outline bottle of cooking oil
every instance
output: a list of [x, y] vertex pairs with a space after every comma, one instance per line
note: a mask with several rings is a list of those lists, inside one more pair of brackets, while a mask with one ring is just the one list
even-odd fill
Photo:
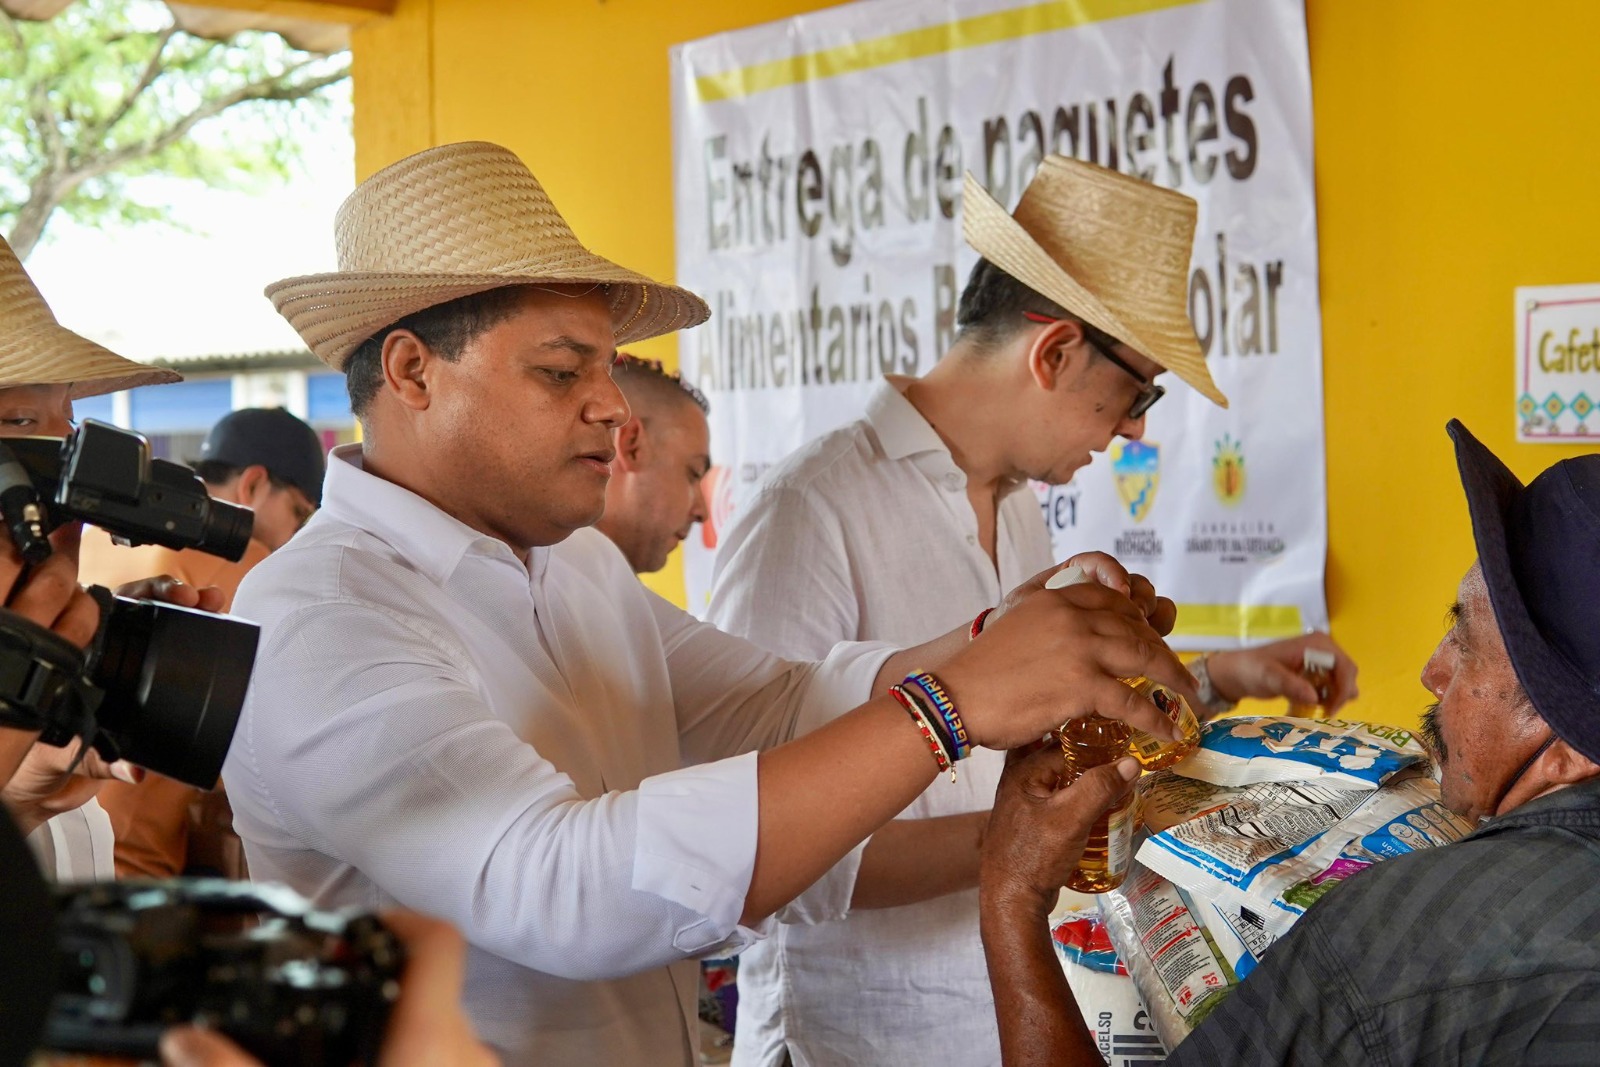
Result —
[[1302, 674], [1311, 684], [1318, 694], [1318, 704], [1308, 705], [1291, 702], [1288, 715], [1296, 717], [1313, 717], [1323, 713], [1332, 696], [1333, 673], [1338, 662], [1333, 653], [1319, 649], [1306, 648], [1303, 653]]
[[[1091, 827], [1078, 867], [1067, 877], [1066, 888], [1085, 893], [1103, 893], [1119, 887], [1127, 875], [1132, 859], [1132, 839], [1136, 814], [1137, 792], [1133, 790], [1118, 806], [1101, 815]], [[1095, 767], [1114, 762], [1128, 753], [1133, 730], [1122, 722], [1096, 715], [1071, 720], [1062, 726], [1059, 734], [1069, 783]]]
[[[1130, 736], [1125, 752], [1135, 757], [1146, 771], [1159, 770], [1171, 766], [1192, 752], [1198, 746], [1200, 733], [1199, 722], [1185, 699], [1175, 691], [1149, 678], [1138, 676], [1120, 679], [1150, 701], [1170, 720], [1181, 728], [1183, 736], [1178, 740], [1166, 740], [1126, 727]], [[1094, 580], [1080, 567], [1075, 565], [1057, 572], [1046, 583], [1046, 588], [1059, 588]]]

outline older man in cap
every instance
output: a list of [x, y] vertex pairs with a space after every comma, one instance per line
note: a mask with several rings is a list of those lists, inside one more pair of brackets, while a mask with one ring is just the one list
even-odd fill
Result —
[[[817, 440], [775, 466], [723, 536], [709, 618], [719, 626], [785, 657], [818, 657], [842, 640], [919, 641], [964, 623], [977, 629], [1005, 591], [1051, 563], [1055, 554], [1028, 480], [1065, 484], [1116, 438], [1138, 440], [1167, 370], [1213, 403], [1224, 404], [1187, 317], [1187, 285], [1197, 206], [1190, 197], [1077, 159], [1046, 158], [1011, 214], [969, 177], [963, 203], [963, 235], [981, 256], [958, 302], [956, 341], [923, 378], [892, 376], [876, 388], [863, 418]], [[1002, 752], [980, 753], [956, 787], [936, 784], [783, 914], [789, 922], [741, 956], [736, 1067], [860, 1063], [888, 1067], [993, 1063], [1000, 1055], [978, 932], [978, 843], [1003, 765]], [[1319, 700], [1297, 671], [1309, 644], [1337, 654], [1338, 670], [1329, 710], [1354, 695], [1354, 667], [1323, 634], [1202, 660], [1196, 671], [1218, 705], [1248, 696]]]
[[1172, 607], [1103, 558], [1100, 570], [1134, 598], [1104, 587], [1046, 590], [1041, 577], [975, 642], [962, 630], [909, 653], [878, 645], [843, 645], [818, 664], [782, 660], [700, 622], [644, 590], [617, 549], [591, 526], [600, 516], [626, 404], [610, 374], [618, 345], [702, 322], [709, 313], [699, 297], [624, 269], [583, 248], [524, 164], [500, 146], [472, 142], [429, 149], [369, 177], [342, 206], [335, 226], [341, 271], [279, 282], [268, 293], [318, 356], [344, 372], [364, 441], [331, 454], [323, 507], [302, 532], [245, 578], [235, 609], [263, 626], [252, 690], [224, 774], [253, 877], [291, 883], [327, 905], [403, 905], [454, 920], [470, 942], [466, 1001], [481, 1034], [513, 1064], [638, 1066], [693, 1063], [695, 957], [750, 942], [769, 917], [978, 744], [1008, 748], [1067, 718], [1097, 710], [1171, 737], [1172, 727], [1116, 678], [1146, 672], [1193, 694], [1192, 681], [1157, 635]]
[[[1449, 423], [1479, 555], [1460, 584], [1449, 627], [1420, 677], [1437, 702], [1424, 715], [1423, 734], [1435, 758], [1445, 804], [1482, 825], [1466, 840], [1379, 864], [1339, 885], [1272, 948], [1263, 963], [1170, 1056], [1167, 1064], [1593, 1064], [1600, 1061], [1600, 454], [1560, 461], [1525, 486], [1460, 423]], [[1045, 920], [1062, 875], [1075, 861], [1090, 822], [1125, 786], [1112, 769], [1094, 773], [1063, 792], [1053, 792], [1059, 757], [1045, 753], [1007, 770], [984, 856], [985, 944], [994, 981], [1007, 1067], [1088, 1065], [1102, 1062], [1053, 957]]]

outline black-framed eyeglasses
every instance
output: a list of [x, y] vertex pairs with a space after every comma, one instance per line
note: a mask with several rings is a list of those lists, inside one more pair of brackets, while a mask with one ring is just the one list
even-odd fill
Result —
[[[1140, 388], [1128, 411], [1127, 418], [1133, 421], [1142, 418], [1155, 403], [1166, 394], [1165, 388], [1142, 375], [1131, 365], [1115, 354], [1114, 349], [1119, 342], [1108, 334], [1088, 323], [1073, 319], [1082, 327], [1085, 340], [1103, 357], [1133, 378], [1139, 384]], [[1064, 320], [1024, 310], [1023, 315], [1029, 321], [1042, 324], [1053, 324]]]

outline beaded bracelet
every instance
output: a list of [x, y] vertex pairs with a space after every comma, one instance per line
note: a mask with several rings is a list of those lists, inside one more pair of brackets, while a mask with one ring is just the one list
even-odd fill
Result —
[[926, 695], [918, 687], [902, 682], [898, 687], [903, 695], [917, 707], [943, 746], [952, 763], [956, 761], [957, 745], [947, 723]]
[[986, 608], [977, 615], [971, 625], [969, 633], [969, 640], [974, 640], [981, 634], [986, 620], [991, 613], [996, 609], [993, 608]]
[[919, 690], [925, 694], [947, 728], [950, 738], [953, 743], [952, 758], [958, 761], [971, 755], [971, 745], [963, 722], [952, 700], [940, 681], [927, 671], [917, 671], [907, 676], [902, 684]]
[[890, 694], [897, 700], [913, 719], [933, 754], [939, 771], [950, 771], [952, 783], [956, 780], [956, 774], [943, 742], [935, 732], [920, 705], [899, 685], [892, 685], [889, 689]]

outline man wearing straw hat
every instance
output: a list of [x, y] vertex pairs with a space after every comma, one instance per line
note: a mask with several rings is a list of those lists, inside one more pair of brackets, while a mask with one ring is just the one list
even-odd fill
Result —
[[[1011, 215], [968, 174], [963, 201], [963, 233], [980, 258], [959, 301], [957, 340], [924, 378], [892, 377], [877, 387], [863, 418], [809, 444], [771, 470], [721, 541], [709, 618], [722, 628], [785, 657], [815, 657], [841, 641], [915, 642], [980, 615], [1023, 577], [1050, 566], [1054, 552], [1028, 479], [1063, 484], [1117, 437], [1139, 439], [1149, 407], [1165, 394], [1155, 379], [1167, 370], [1212, 402], [1226, 404], [1210, 375], [1187, 314], [1187, 288], [1197, 206], [1192, 198], [1098, 166], [1057, 155], [1045, 159]], [[987, 751], [955, 788], [932, 788], [803, 896], [772, 936], [742, 955], [735, 1065], [870, 1063], [883, 1067], [995, 1063], [1000, 1055], [978, 928], [978, 845], [1005, 758]], [[1326, 635], [1310, 635], [1261, 649], [1210, 656], [1199, 668], [1218, 707], [1247, 696], [1318, 701], [1309, 684], [1295, 673], [1309, 643], [1337, 652]], [[1331, 709], [1354, 695], [1354, 666], [1341, 654]], [[770, 604], [790, 595], [796, 610], [772, 611]]]
[[[65, 436], [72, 431], [72, 400], [138, 386], [179, 381], [177, 373], [132, 362], [60, 326], [8, 244], [0, 240], [0, 437], [31, 435]], [[111, 823], [94, 798], [107, 777], [133, 782], [144, 773], [121, 762], [107, 765], [91, 752], [75, 774], [66, 773], [75, 756], [75, 748], [35, 745], [27, 732], [0, 727], [0, 782], [4, 782], [4, 800], [47, 872], [62, 880], [106, 880], [114, 876]], [[37, 589], [63, 580], [63, 601], [47, 619], [32, 615], [79, 645], [87, 645], [98, 625], [98, 609], [77, 584], [77, 526], [61, 528], [53, 537], [60, 548], [24, 584]], [[189, 588], [175, 583], [150, 581], [118, 590], [131, 595], [157, 596], [183, 606], [217, 610], [214, 592]], [[20, 593], [13, 589], [11, 609]]]
[[1105, 558], [1094, 562], [1112, 585], [1044, 591], [1041, 575], [976, 642], [962, 630], [907, 654], [879, 645], [840, 646], [819, 663], [786, 662], [715, 630], [645, 591], [615, 547], [590, 526], [601, 514], [613, 452], [611, 432], [629, 413], [609, 371], [618, 345], [700, 323], [709, 313], [700, 298], [614, 265], [583, 248], [522, 162], [500, 146], [472, 142], [425, 150], [363, 181], [335, 221], [340, 271], [276, 283], [267, 293], [320, 359], [344, 372], [365, 439], [331, 454], [322, 508], [300, 534], [245, 578], [234, 609], [263, 625], [253, 686], [224, 773], [253, 878], [290, 883], [327, 905], [404, 906], [453, 920], [471, 943], [465, 999], [481, 1035], [513, 1064], [692, 1064], [697, 957], [749, 943], [769, 917], [979, 743], [1004, 748], [1036, 737], [1062, 718], [1095, 710], [1170, 736], [1172, 729], [1115, 677], [1145, 672], [1193, 693], [1191, 681], [1158, 636], [1172, 608]]

